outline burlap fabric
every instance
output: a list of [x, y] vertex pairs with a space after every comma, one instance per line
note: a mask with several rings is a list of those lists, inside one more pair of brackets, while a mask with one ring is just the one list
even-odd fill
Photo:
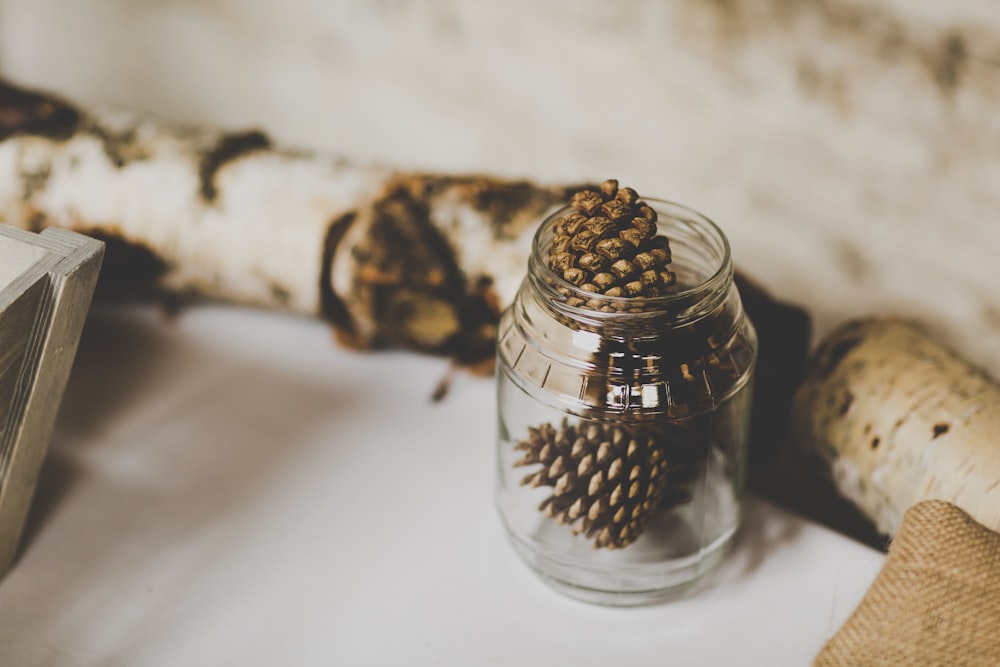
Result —
[[814, 667], [923, 666], [1000, 666], [1000, 535], [980, 525], [962, 510], [947, 502], [932, 500], [919, 503], [907, 511], [899, 531], [892, 543], [885, 564], [853, 614], [823, 648], [814, 663]]

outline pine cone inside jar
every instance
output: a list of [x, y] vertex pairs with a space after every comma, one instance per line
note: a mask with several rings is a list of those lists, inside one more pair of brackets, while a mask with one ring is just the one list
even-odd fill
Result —
[[619, 188], [616, 180], [610, 179], [603, 182], [597, 190], [584, 190], [573, 194], [570, 204], [574, 210], [556, 221], [554, 238], [549, 249], [549, 267], [567, 281], [583, 291], [617, 297], [655, 297], [665, 295], [676, 282], [676, 276], [667, 266], [672, 262], [668, 238], [657, 234], [657, 213], [630, 188]]
[[574, 533], [593, 538], [595, 548], [616, 549], [626, 547], [637, 539], [660, 503], [667, 485], [667, 468], [662, 451], [653, 433], [635, 426], [628, 429], [611, 424], [590, 422], [579, 425], [570, 424], [564, 417], [558, 430], [548, 423], [529, 429], [529, 437], [514, 446], [525, 454], [514, 465], [519, 467], [541, 463], [541, 468], [522, 478], [521, 485], [553, 487], [553, 493], [541, 503], [538, 509], [561, 524], [574, 526]]

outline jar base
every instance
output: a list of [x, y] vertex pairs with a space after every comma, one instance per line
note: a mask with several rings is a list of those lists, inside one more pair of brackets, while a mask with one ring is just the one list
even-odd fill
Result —
[[624, 607], [647, 606], [671, 601], [678, 598], [721, 562], [728, 553], [736, 532], [735, 528], [691, 556], [660, 563], [639, 566], [627, 565], [616, 567], [610, 564], [583, 566], [577, 561], [573, 561], [540, 551], [507, 529], [509, 539], [522, 560], [549, 586], [560, 593], [574, 599], [603, 606]]

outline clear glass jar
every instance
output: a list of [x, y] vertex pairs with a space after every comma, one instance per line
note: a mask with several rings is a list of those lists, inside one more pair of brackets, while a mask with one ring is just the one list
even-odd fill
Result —
[[757, 351], [756, 335], [734, 286], [729, 244], [722, 231], [706, 217], [677, 204], [645, 198], [657, 212], [659, 233], [669, 237], [678, 291], [656, 298], [617, 298], [582, 292], [549, 269], [545, 260], [557, 220], [571, 209], [559, 210], [544, 221], [535, 236], [526, 277], [512, 305], [501, 318], [498, 341], [498, 509], [517, 553], [549, 584], [572, 597], [609, 605], [642, 605], [674, 597], [720, 561], [740, 523], [753, 377]]

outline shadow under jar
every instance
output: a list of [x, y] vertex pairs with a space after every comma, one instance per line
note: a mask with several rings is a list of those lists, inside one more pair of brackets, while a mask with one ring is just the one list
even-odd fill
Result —
[[740, 522], [757, 340], [734, 285], [729, 245], [722, 231], [705, 217], [680, 205], [646, 198], [658, 216], [658, 233], [669, 237], [677, 283], [672, 294], [653, 298], [610, 297], [581, 291], [549, 269], [546, 260], [557, 220], [571, 209], [559, 210], [543, 222], [534, 238], [527, 275], [511, 307], [502, 316], [498, 339], [498, 508], [513, 545], [525, 562], [555, 588], [573, 597], [596, 603], [622, 606], [647, 604], [675, 597], [721, 560]]

